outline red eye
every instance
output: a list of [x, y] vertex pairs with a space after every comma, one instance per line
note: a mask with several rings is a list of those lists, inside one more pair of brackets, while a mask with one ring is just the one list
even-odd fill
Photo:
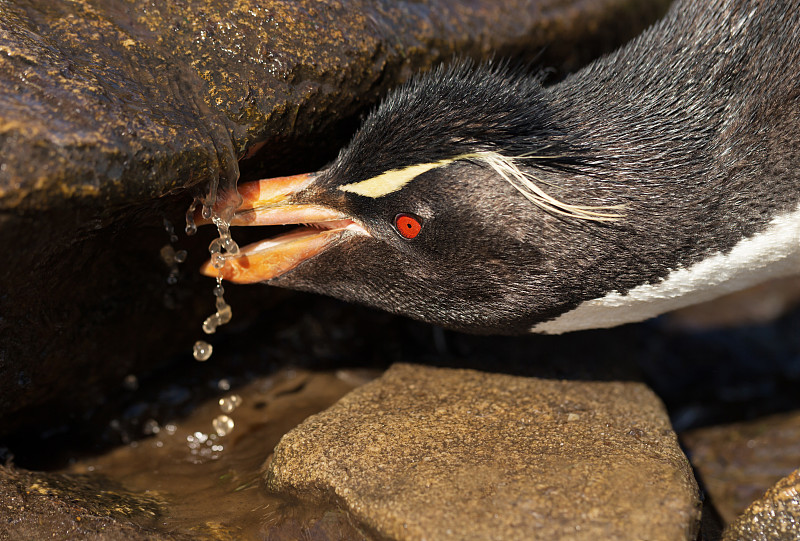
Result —
[[420, 233], [422, 226], [420, 222], [413, 216], [406, 214], [398, 214], [395, 218], [395, 224], [398, 231], [405, 239], [413, 239]]

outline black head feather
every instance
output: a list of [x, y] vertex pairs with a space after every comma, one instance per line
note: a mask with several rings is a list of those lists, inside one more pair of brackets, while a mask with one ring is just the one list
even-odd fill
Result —
[[533, 156], [539, 168], [566, 168], [581, 160], [584, 149], [567, 133], [550, 111], [540, 77], [526, 74], [505, 64], [484, 64], [476, 67], [470, 60], [461, 60], [448, 65], [441, 65], [428, 72], [417, 75], [406, 84], [391, 93], [367, 119], [348, 147], [344, 150], [334, 164], [334, 175], [353, 181], [372, 177], [388, 170], [401, 168], [417, 163], [428, 163], [482, 151], [496, 152], [513, 157]]

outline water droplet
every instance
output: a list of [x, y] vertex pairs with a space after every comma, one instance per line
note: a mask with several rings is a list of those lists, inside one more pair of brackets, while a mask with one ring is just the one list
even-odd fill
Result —
[[232, 311], [230, 305], [227, 304], [222, 297], [217, 297], [217, 311], [216, 316], [218, 321], [218, 325], [221, 325], [227, 323], [231, 320], [232, 316]]
[[175, 273], [170, 273], [167, 278], [167, 283], [170, 285], [174, 285], [178, 283], [178, 277]]
[[222, 217], [218, 215], [213, 215], [212, 221], [217, 228], [220, 236], [222, 238], [226, 237], [230, 237], [229, 223], [225, 221]]
[[222, 269], [225, 265], [225, 256], [219, 253], [213, 253], [211, 256], [211, 260], [212, 266], [216, 269]]
[[227, 397], [220, 398], [219, 401], [220, 408], [223, 413], [230, 413], [238, 407], [242, 402], [242, 398], [238, 395], [234, 394]]
[[139, 384], [137, 376], [133, 374], [129, 374], [124, 378], [123, 383], [123, 387], [128, 390], [133, 391], [138, 390]]
[[164, 430], [170, 435], [174, 435], [177, 430], [177, 426], [172, 423], [170, 423], [164, 426]]
[[231, 418], [226, 415], [221, 415], [212, 420], [212, 425], [214, 429], [219, 436], [224, 436], [228, 434], [233, 430], [234, 426], [234, 422]]
[[[196, 360], [201, 361], [205, 361], [209, 359], [212, 353], [213, 349], [212, 345], [204, 341], [197, 341], [194, 345], [193, 351], [193, 355]], [[205, 323], [204, 325], [204, 331], [205, 329]]]
[[208, 248], [209, 252], [213, 255], [214, 254], [220, 253], [222, 250], [222, 238], [215, 238], [215, 239], [211, 241]]
[[176, 252], [175, 253], [175, 261], [178, 263], [184, 263], [188, 254], [186, 250], [180, 250]]
[[[223, 286], [219, 282], [218, 284], [213, 290], [213, 294], [217, 297], [221, 297], [223, 296], [225, 291]], [[221, 277], [220, 280], [221, 282]]]
[[231, 386], [229, 380], [225, 379], [220, 379], [217, 384], [218, 389], [224, 391], [229, 391]]
[[194, 215], [198, 204], [198, 200], [196, 198], [190, 205], [186, 213], [185, 218], [186, 224], [185, 231], [188, 236], [191, 236], [197, 233], [197, 228], [194, 219]]
[[204, 202], [202, 209], [201, 214], [203, 218], [207, 220], [212, 218], [213, 210], [212, 206], [206, 205]]
[[144, 424], [142, 429], [145, 435], [152, 435], [157, 434], [162, 430], [158, 423], [155, 419], [148, 419]]
[[210, 316], [204, 320], [203, 324], [202, 329], [206, 334], [212, 334], [216, 332], [216, 329], [219, 323], [219, 319], [215, 313], [214, 315]]
[[239, 252], [239, 246], [230, 236], [222, 238], [224, 239], [222, 244], [224, 249], [231, 255], [237, 255]]
[[173, 265], [175, 261], [175, 251], [172, 245], [166, 244], [161, 248], [160, 252], [160, 256], [165, 264], [169, 266]]

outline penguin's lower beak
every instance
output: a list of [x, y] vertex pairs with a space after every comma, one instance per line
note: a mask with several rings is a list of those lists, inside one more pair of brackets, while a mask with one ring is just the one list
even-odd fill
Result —
[[[259, 180], [241, 185], [237, 188], [243, 199], [241, 206], [237, 209], [231, 221], [231, 226], [300, 225], [297, 229], [241, 248], [238, 254], [228, 254], [224, 260], [224, 266], [216, 269], [210, 260], [201, 266], [201, 273], [213, 277], [219, 277], [235, 283], [253, 283], [271, 280], [291, 270], [301, 263], [321, 253], [349, 232], [368, 234], [365, 229], [339, 211], [319, 205], [293, 202], [293, 196], [304, 190], [314, 182], [315, 174], [302, 174], [293, 176]], [[210, 222], [198, 218], [197, 224]]]

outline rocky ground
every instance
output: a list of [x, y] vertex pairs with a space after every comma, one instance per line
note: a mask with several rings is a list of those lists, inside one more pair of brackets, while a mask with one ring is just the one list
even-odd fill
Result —
[[[800, 313], [790, 311], [797, 283], [771, 285], [756, 294], [639, 325], [558, 337], [495, 338], [466, 336], [326, 299], [256, 287], [227, 287], [235, 319], [210, 339], [216, 352], [201, 364], [189, 355], [202, 321], [213, 310], [212, 283], [195, 272], [214, 233], [183, 235], [184, 214], [193, 198], [229, 188], [236, 178], [312, 170], [331, 158], [378, 96], [416, 70], [457, 53], [481, 59], [491, 51], [555, 67], [554, 79], [634, 35], [663, 10], [666, 4], [629, 0], [395, 4], [288, 2], [155, 6], [151, 3], [77, 2], [57, 5], [23, 0], [0, 4], [0, 238], [8, 262], [0, 273], [0, 495], [0, 539], [556, 539], [797, 539], [798, 529]], [[179, 264], [170, 251], [188, 250], [187, 260]]]
[[[486, 539], [580, 539], [619, 538], [720, 539], [727, 526], [726, 538], [793, 539], [797, 534], [797, 409], [797, 343], [791, 343], [800, 313], [791, 313], [770, 324], [701, 332], [676, 331], [669, 320], [559, 337], [490, 338], [461, 335], [323, 298], [291, 295], [250, 325], [214, 337], [215, 354], [202, 364], [188, 355], [170, 368], [135, 382], [123, 381], [107, 409], [87, 419], [85, 428], [12, 444], [16, 468], [6, 468], [0, 503], [8, 512], [7, 536], [32, 539], [44, 524], [79, 538], [150, 538], [383, 539], [464, 538], [467, 530]], [[227, 436], [216, 436], [211, 422], [223, 412], [219, 403], [235, 394], [242, 400], [229, 415], [236, 425]], [[272, 340], [255, 339], [253, 328], [273, 330]]]

